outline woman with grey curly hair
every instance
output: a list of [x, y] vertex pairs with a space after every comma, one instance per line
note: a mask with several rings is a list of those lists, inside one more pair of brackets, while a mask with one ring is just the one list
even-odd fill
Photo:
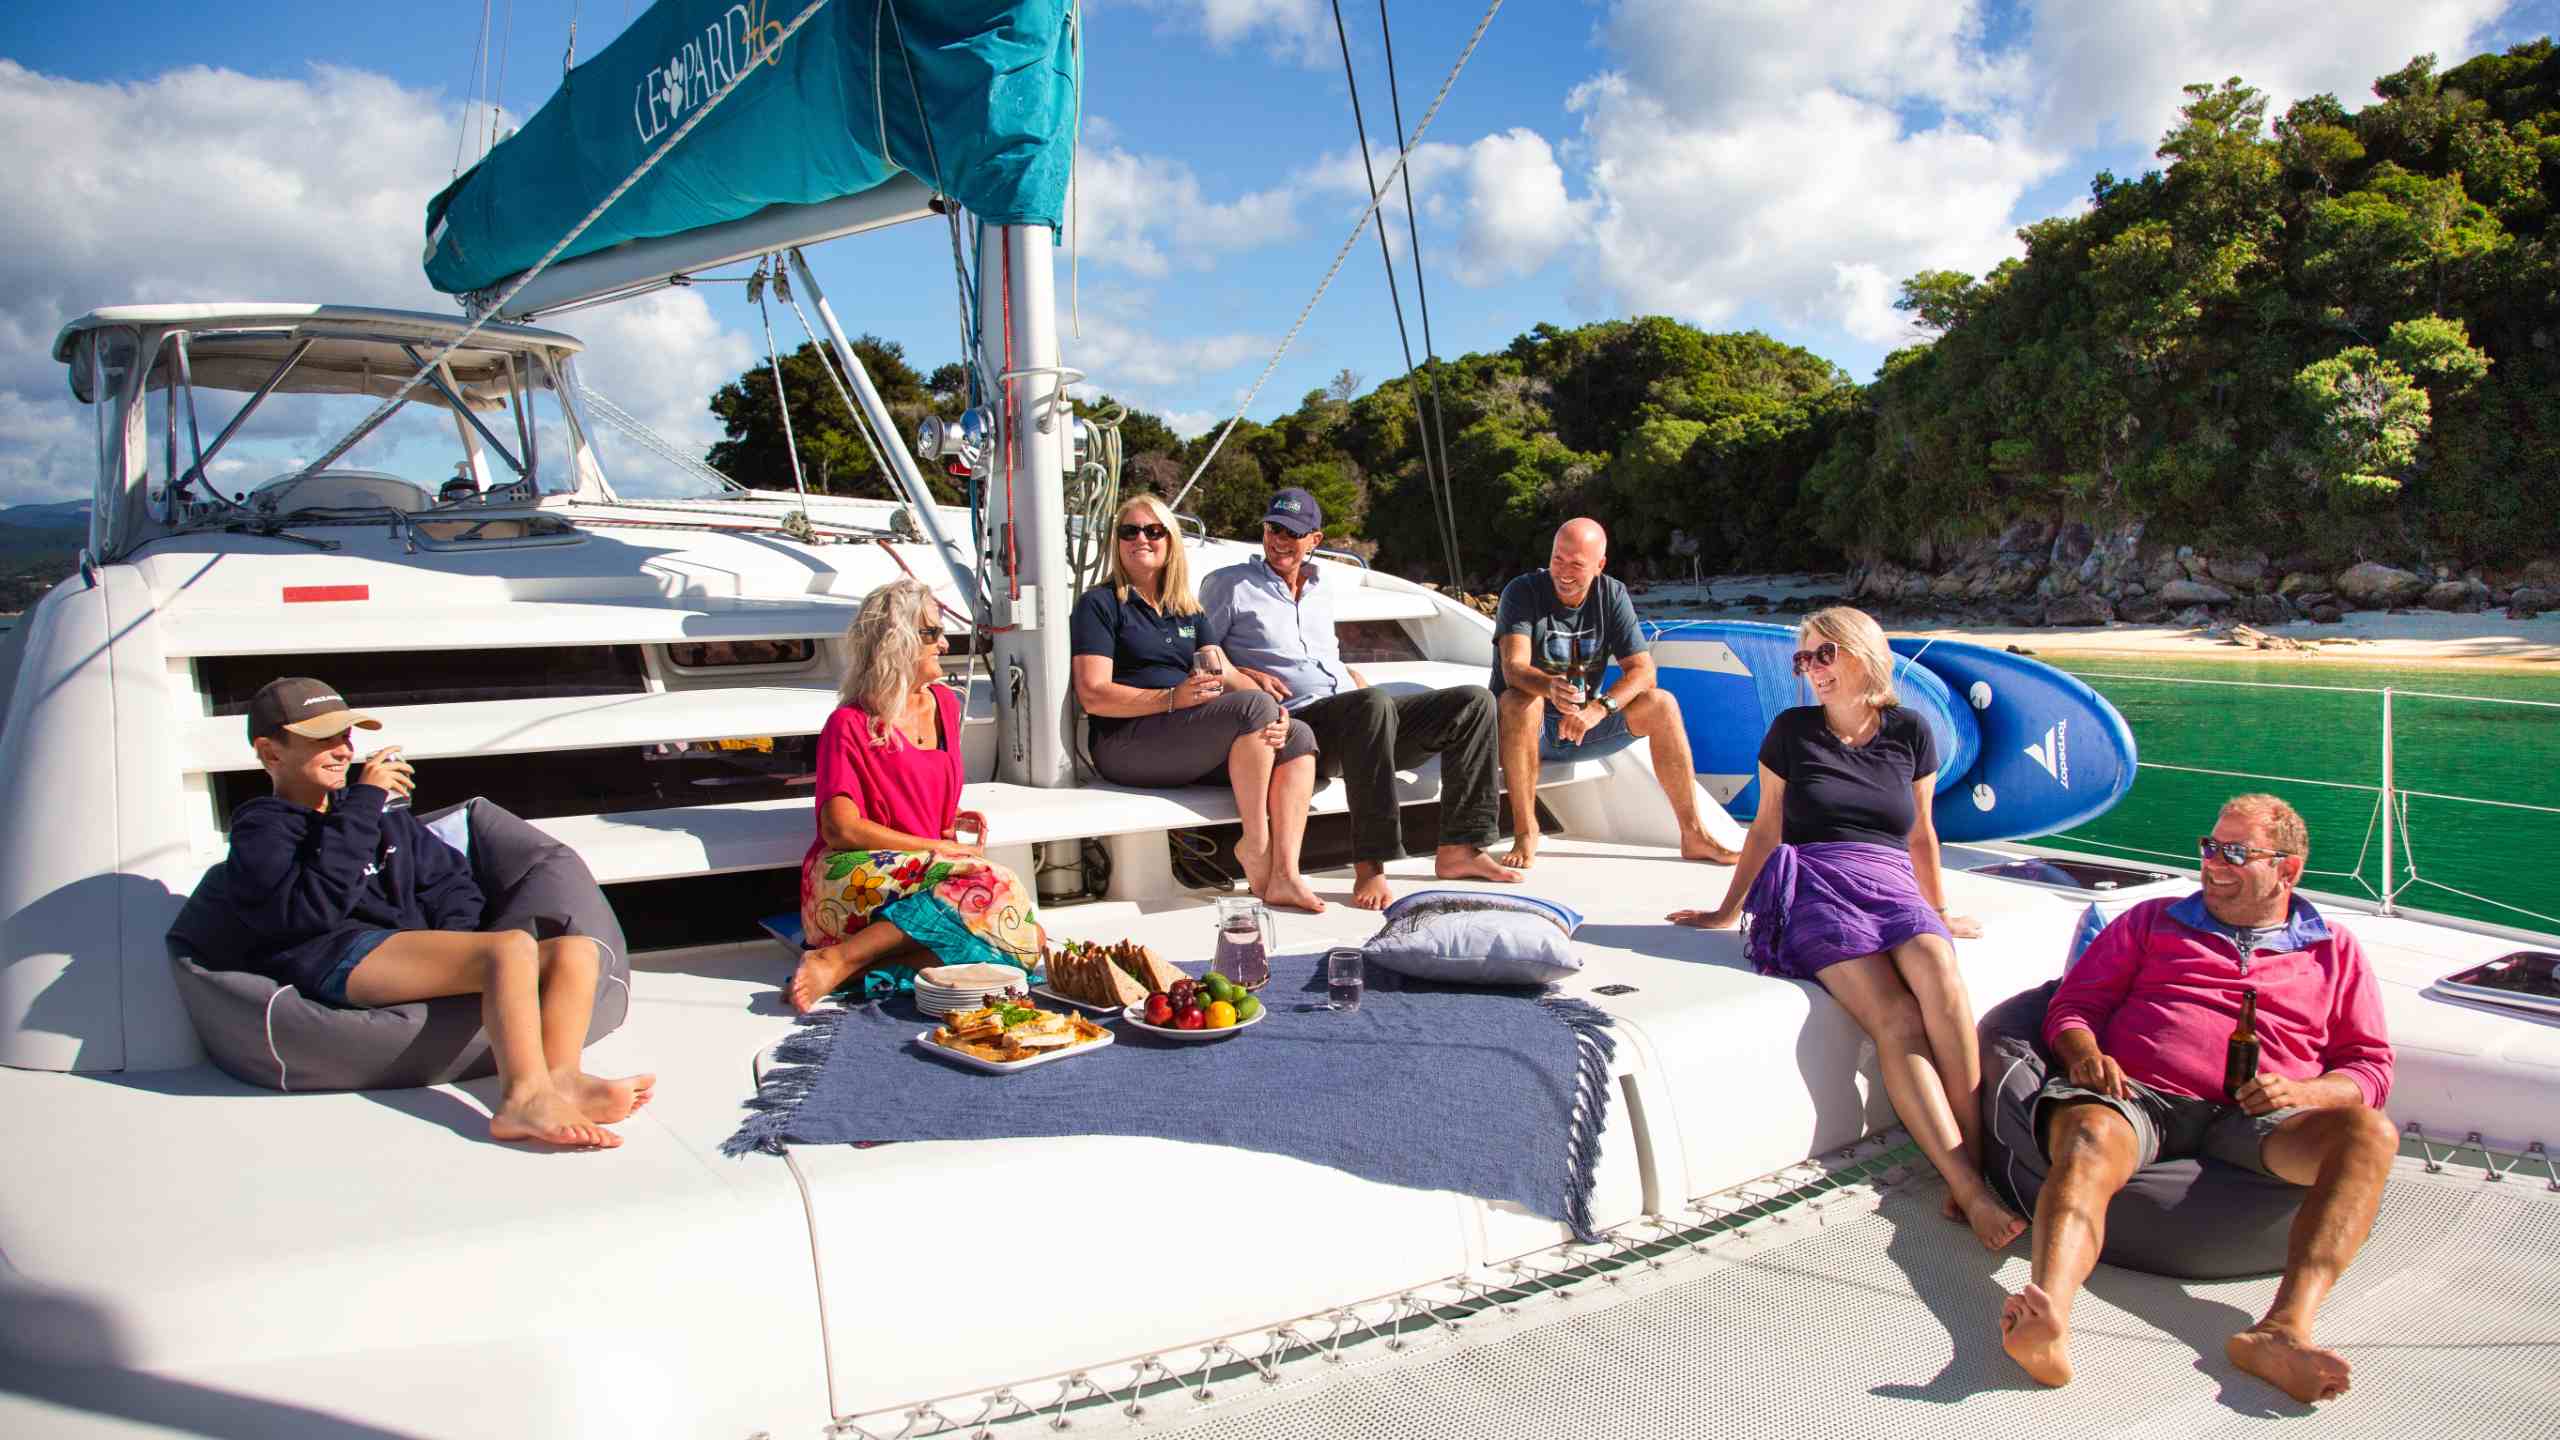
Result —
[[[936, 603], [926, 586], [910, 578], [891, 582], [868, 595], [845, 635], [851, 662], [817, 748], [816, 837], [803, 860], [801, 888], [805, 954], [786, 991], [790, 1004], [803, 1012], [857, 977], [867, 995], [909, 989], [919, 964], [991, 961], [1038, 973], [1046, 940], [1027, 889], [1010, 871], [984, 857], [984, 818], [958, 810], [963, 783], [960, 696], [941, 681], [939, 657], [948, 648]], [[958, 838], [964, 817], [979, 833], [970, 843]]]

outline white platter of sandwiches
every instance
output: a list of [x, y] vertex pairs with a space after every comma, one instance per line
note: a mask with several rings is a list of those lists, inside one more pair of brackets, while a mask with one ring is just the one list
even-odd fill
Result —
[[1147, 947], [1126, 941], [1114, 943], [1070, 941], [1044, 955], [1045, 980], [1032, 993], [1091, 1013], [1120, 1016], [1133, 1006], [1142, 1006], [1150, 994], [1165, 992], [1187, 976]]
[[918, 1034], [916, 1044], [969, 1067], [996, 1074], [1012, 1073], [1109, 1046], [1113, 1041], [1112, 1033], [1081, 1015], [1039, 1009], [1021, 1002], [998, 999], [982, 1007], [946, 1016], [942, 1027]]

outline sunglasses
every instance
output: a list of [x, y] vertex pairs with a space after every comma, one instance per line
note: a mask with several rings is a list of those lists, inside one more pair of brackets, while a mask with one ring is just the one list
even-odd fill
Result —
[[1824, 641], [1812, 649], [1794, 652], [1792, 659], [1793, 674], [1800, 676], [1815, 667], [1829, 668], [1837, 661], [1839, 651], [1835, 642]]
[[1146, 524], [1124, 523], [1117, 526], [1117, 538], [1124, 542], [1136, 541], [1142, 536], [1149, 541], [1163, 541], [1170, 533], [1165, 525], [1150, 523]]
[[2254, 848], [2240, 842], [2218, 841], [2209, 836], [2198, 838], [2198, 849], [2201, 859], [2219, 858], [2229, 865], [2241, 866], [2256, 858], [2283, 858], [2292, 852]]
[[937, 627], [928, 626], [919, 628], [918, 635], [921, 642], [927, 646], [939, 644], [946, 638], [946, 631]]

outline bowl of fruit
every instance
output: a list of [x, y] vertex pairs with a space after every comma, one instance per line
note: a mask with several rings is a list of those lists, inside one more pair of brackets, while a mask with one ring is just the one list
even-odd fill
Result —
[[1177, 1041], [1199, 1041], [1225, 1038], [1262, 1021], [1267, 1012], [1259, 999], [1215, 970], [1196, 980], [1185, 978], [1125, 1009], [1124, 1018], [1132, 1028]]

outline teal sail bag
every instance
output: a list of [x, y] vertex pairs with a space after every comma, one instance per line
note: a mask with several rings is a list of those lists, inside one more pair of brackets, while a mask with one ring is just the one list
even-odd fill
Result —
[[806, 0], [658, 0], [603, 50], [565, 75], [561, 88], [525, 124], [428, 203], [424, 270], [437, 290], [458, 295], [488, 289], [530, 267], [722, 88], [743, 73], [738, 88], [563, 253], [562, 260], [744, 218], [777, 204], [810, 204], [864, 193], [906, 172], [988, 223], [1059, 226], [1069, 176], [1077, 94], [1070, 0], [832, 0], [786, 41], [780, 37]]

